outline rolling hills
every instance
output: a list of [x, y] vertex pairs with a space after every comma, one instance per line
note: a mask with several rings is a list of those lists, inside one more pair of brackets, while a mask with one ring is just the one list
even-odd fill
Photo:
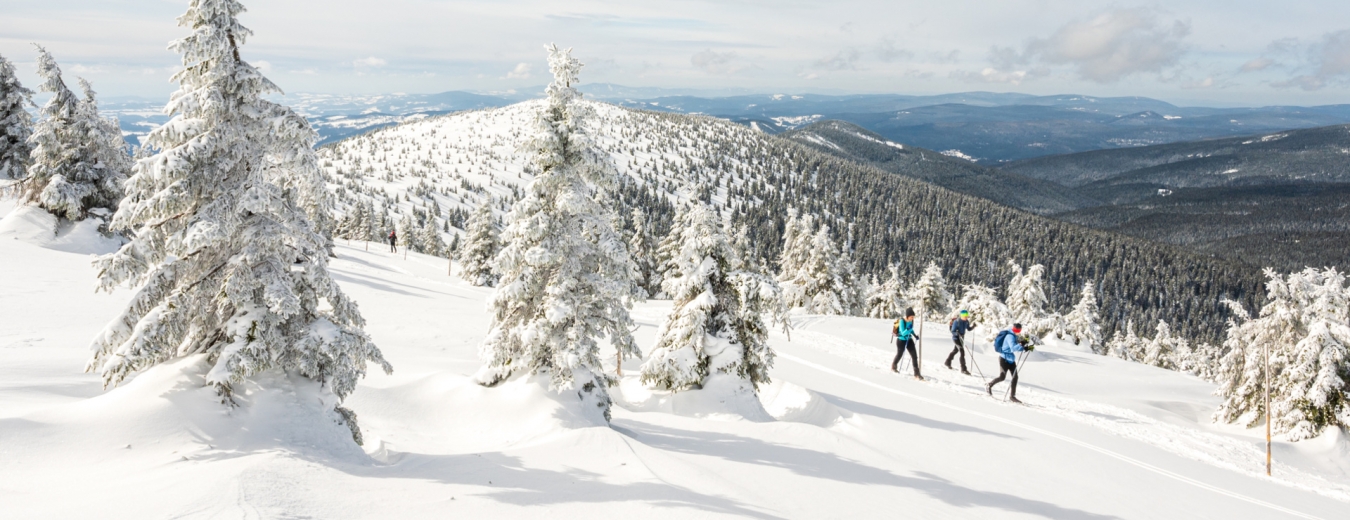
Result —
[[[677, 201], [695, 196], [709, 200], [747, 228], [758, 256], [771, 265], [779, 252], [783, 222], [790, 208], [821, 215], [842, 243], [849, 234], [862, 276], [884, 274], [888, 265], [897, 264], [907, 280], [917, 276], [931, 260], [943, 268], [952, 283], [980, 283], [1000, 288], [1007, 280], [1006, 261], [1046, 264], [1051, 304], [1059, 309], [1071, 305], [1085, 282], [1097, 284], [1108, 330], [1132, 319], [1140, 323], [1171, 320], [1183, 334], [1212, 339], [1219, 333], [1207, 324], [1223, 312], [1218, 303], [1222, 296], [1250, 300], [1258, 295], [1263, 279], [1255, 267], [1191, 254], [1172, 247], [1096, 231], [1015, 210], [916, 179], [822, 153], [795, 140], [771, 136], [716, 118], [627, 109], [594, 103], [598, 115], [591, 130], [599, 146], [609, 154], [626, 180], [620, 208], [643, 207], [653, 218], [657, 233], [665, 232]], [[489, 200], [501, 215], [532, 176], [516, 150], [532, 120], [533, 102], [501, 108], [426, 118], [327, 145], [319, 153], [344, 210], [370, 203], [387, 223], [407, 217], [445, 231], [445, 241], [452, 242], [467, 210]], [[934, 163], [956, 168], [962, 164], [934, 157]]]

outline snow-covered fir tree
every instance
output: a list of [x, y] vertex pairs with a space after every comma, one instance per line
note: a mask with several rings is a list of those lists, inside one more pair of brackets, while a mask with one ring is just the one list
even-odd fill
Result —
[[844, 263], [850, 259], [841, 253], [832, 236], [828, 225], [822, 225], [815, 233], [810, 235], [808, 251], [805, 262], [783, 288], [786, 300], [791, 307], [803, 307], [808, 313], [834, 315], [852, 315], [851, 301], [852, 289], [852, 281], [846, 277], [848, 273]]
[[18, 78], [13, 64], [3, 56], [0, 56], [0, 179], [18, 179], [26, 176], [30, 159], [31, 147], [28, 141], [33, 132], [33, 121], [28, 109], [32, 104], [32, 91], [22, 86]]
[[907, 298], [899, 272], [899, 264], [892, 264], [888, 267], [889, 278], [873, 291], [869, 295], [866, 307], [866, 316], [881, 319], [893, 319], [901, 316], [908, 303]]
[[800, 215], [795, 208], [789, 208], [785, 222], [781, 248], [778, 260], [780, 274], [778, 278], [780, 282], [787, 283], [801, 271], [806, 262], [809, 255], [810, 240], [814, 225], [814, 217], [810, 215]]
[[1048, 299], [1044, 291], [1044, 267], [1039, 264], [1033, 265], [1024, 272], [1016, 262], [1009, 260], [1008, 264], [1013, 276], [1009, 284], [1005, 301], [1014, 319], [1022, 324], [1029, 334], [1037, 338], [1041, 338], [1057, 330], [1060, 317], [1047, 309]]
[[652, 232], [652, 228], [649, 216], [640, 208], [633, 208], [630, 216], [632, 224], [632, 234], [628, 241], [629, 250], [637, 269], [637, 285], [645, 292], [647, 297], [654, 297], [661, 292], [661, 276], [656, 253], [657, 242]]
[[500, 283], [490, 302], [493, 313], [491, 328], [482, 348], [486, 362], [475, 378], [484, 385], [497, 385], [515, 374], [546, 374], [554, 391], [573, 389], [587, 408], [593, 407], [609, 419], [611, 376], [603, 372], [598, 340], [607, 337], [622, 357], [639, 354], [631, 336], [632, 322], [628, 313], [635, 269], [620, 235], [612, 227], [611, 193], [617, 186], [617, 172], [607, 155], [598, 150], [584, 123], [592, 111], [575, 87], [582, 64], [566, 50], [550, 45], [549, 63], [554, 79], [549, 86], [532, 135], [522, 150], [531, 158], [538, 172], [509, 214], [502, 238], [504, 246], [494, 261]]
[[1140, 362], [1144, 359], [1145, 343], [1136, 333], [1134, 324], [1131, 319], [1123, 329], [1117, 329], [1112, 338], [1105, 346], [1107, 355], [1129, 361]]
[[20, 194], [23, 199], [67, 220], [82, 220], [94, 209], [114, 210], [122, 196], [122, 186], [131, 162], [116, 122], [99, 117], [94, 93], [84, 81], [85, 99], [81, 100], [68, 88], [54, 59], [45, 49], [38, 47], [38, 72], [43, 81], [40, 89], [53, 95], [40, 111], [41, 118], [29, 139], [32, 148], [27, 177], [21, 183]]
[[1267, 269], [1267, 302], [1254, 319], [1237, 303], [1228, 303], [1237, 317], [1230, 321], [1224, 347], [1227, 351], [1217, 375], [1220, 386], [1218, 393], [1225, 400], [1214, 417], [1223, 422], [1254, 426], [1266, 415], [1263, 398], [1267, 352], [1269, 357], [1270, 417], [1274, 431], [1293, 441], [1315, 437], [1328, 427], [1350, 426], [1350, 316], [1350, 288], [1346, 287], [1345, 276], [1334, 268], [1322, 270], [1310, 268], [1284, 276]]
[[1099, 308], [1093, 284], [1089, 282], [1084, 284], [1081, 298], [1070, 313], [1064, 318], [1065, 334], [1073, 340], [1074, 344], [1088, 346], [1092, 352], [1099, 354], [1106, 354], [1104, 339], [1100, 323]]
[[421, 247], [420, 252], [428, 255], [440, 257], [449, 258], [449, 253], [448, 248], [437, 227], [434, 218], [429, 218], [421, 227], [418, 232], [418, 242]]
[[764, 320], [764, 313], [785, 325], [786, 316], [777, 284], [768, 276], [745, 270], [740, 254], [730, 242], [722, 229], [721, 219], [713, 208], [699, 202], [688, 211], [685, 225], [679, 231], [681, 237], [674, 261], [675, 267], [664, 281], [664, 291], [674, 299], [674, 309], [658, 332], [656, 344], [642, 368], [641, 381], [663, 390], [680, 390], [701, 388], [710, 375], [726, 374], [739, 378], [754, 388], [769, 381], [768, 371], [773, 361], [773, 353], [767, 344], [768, 325]]
[[1179, 370], [1178, 360], [1189, 355], [1189, 346], [1186, 341], [1173, 335], [1170, 327], [1165, 320], [1160, 320], [1155, 329], [1155, 334], [1153, 338], [1145, 343], [1143, 356], [1141, 363], [1171, 370]]
[[[316, 380], [341, 400], [351, 392], [371, 361], [389, 372], [391, 368], [363, 330], [364, 318], [331, 278], [327, 267], [326, 242], [309, 221], [295, 191], [284, 187], [296, 182], [289, 157], [300, 154], [318, 138], [311, 127], [293, 111], [263, 98], [280, 90], [240, 57], [239, 47], [251, 33], [236, 20], [243, 7], [235, 0], [192, 0], [178, 23], [193, 33], [171, 45], [183, 58], [184, 69], [172, 77], [180, 86], [165, 109], [174, 118], [148, 135], [147, 142], [160, 152], [137, 163], [126, 185], [127, 194], [111, 223], [113, 229], [131, 231], [132, 242], [95, 262], [103, 290], [130, 283], [136, 288], [124, 313], [112, 321], [96, 339], [89, 369], [99, 374], [106, 385], [114, 385], [139, 370], [183, 356], [204, 354], [211, 365], [204, 380], [231, 404], [237, 384], [267, 370], [281, 370]], [[354, 415], [339, 407], [334, 410], [356, 433]]]
[[458, 260], [461, 267], [460, 277], [477, 286], [494, 286], [497, 278], [494, 272], [493, 261], [499, 250], [497, 225], [492, 214], [492, 203], [486, 199], [474, 212], [468, 222], [465, 242], [460, 246]]
[[908, 291], [908, 298], [909, 302], [920, 307], [921, 311], [925, 313], [932, 318], [938, 318], [947, 315], [952, 309], [954, 299], [948, 288], [940, 267], [934, 262], [930, 262], [920, 277]]
[[995, 290], [982, 285], [971, 284], [962, 286], [963, 294], [956, 306], [958, 311], [962, 309], [969, 311], [971, 325], [980, 325], [985, 341], [993, 341], [999, 331], [1012, 325], [1014, 320], [1008, 307], [998, 298]]
[[410, 214], [404, 214], [395, 227], [400, 246], [411, 249], [413, 251], [421, 251], [422, 247], [420, 240], [419, 228]]

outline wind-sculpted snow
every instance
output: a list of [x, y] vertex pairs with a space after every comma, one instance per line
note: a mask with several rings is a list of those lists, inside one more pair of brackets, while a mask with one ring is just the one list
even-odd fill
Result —
[[[1296, 444], [1276, 440], [1275, 478], [1264, 479], [1260, 431], [1210, 425], [1214, 385], [1180, 373], [1048, 345], [1024, 366], [1019, 394], [1028, 406], [1009, 406], [980, 393], [977, 367], [992, 368], [988, 343], [976, 345], [972, 377], [939, 367], [951, 345], [940, 322], [924, 323], [925, 382], [897, 378], [882, 368], [893, 353], [887, 319], [797, 316], [791, 338], [774, 330], [767, 340], [779, 356], [759, 394], [759, 415], [734, 387], [715, 394], [667, 393], [641, 385], [638, 359], [625, 360], [610, 428], [578, 413], [577, 395], [548, 392], [547, 378], [518, 378], [488, 389], [471, 381], [489, 319], [485, 304], [492, 290], [447, 274], [445, 259], [339, 242], [330, 269], [345, 293], [360, 304], [370, 334], [399, 372], [370, 374], [344, 403], [359, 416], [366, 442], [362, 452], [323, 400], [333, 398], [312, 381], [270, 370], [237, 387], [238, 408], [224, 409], [201, 375], [201, 357], [189, 357], [142, 372], [121, 387], [104, 393], [97, 375], [81, 373], [90, 337], [123, 308], [132, 291], [91, 295], [89, 257], [4, 238], [0, 245], [0, 413], [0, 490], [6, 518], [312, 517], [319, 518], [572, 518], [602, 515], [649, 518], [870, 518], [908, 515], [919, 518], [1340, 518], [1348, 507], [1349, 443], [1338, 429]], [[672, 304], [653, 300], [633, 308], [634, 339], [649, 352]], [[607, 373], [614, 374], [612, 348], [601, 352]]]

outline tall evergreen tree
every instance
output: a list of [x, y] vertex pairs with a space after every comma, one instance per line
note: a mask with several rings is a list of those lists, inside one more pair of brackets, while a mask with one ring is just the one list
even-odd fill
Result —
[[1016, 262], [1009, 260], [1008, 264], [1013, 276], [1007, 288], [1007, 296], [1005, 300], [1014, 320], [1021, 322], [1030, 335], [1040, 338], [1056, 330], [1059, 316], [1047, 309], [1048, 299], [1043, 289], [1044, 267], [1039, 264], [1033, 265], [1024, 272]]
[[943, 277], [942, 270], [934, 262], [930, 262], [920, 277], [908, 291], [910, 303], [917, 304], [930, 318], [937, 318], [947, 315], [952, 309], [954, 298], [947, 288], [947, 283]]
[[[1346, 287], [1345, 276], [1333, 268], [1322, 270], [1311, 268], [1284, 276], [1267, 269], [1267, 300], [1258, 317], [1252, 318], [1239, 304], [1231, 303], [1238, 318], [1230, 322], [1224, 347], [1227, 351], [1221, 366], [1219, 395], [1225, 399], [1214, 417], [1224, 422], [1253, 426], [1269, 412], [1274, 431], [1294, 441], [1318, 436], [1327, 427], [1350, 426], [1350, 344], [1350, 288]], [[1270, 410], [1266, 411], [1263, 399], [1267, 351], [1269, 356]]]
[[651, 223], [647, 214], [639, 207], [634, 207], [630, 216], [632, 223], [632, 235], [628, 242], [629, 250], [637, 268], [637, 285], [645, 291], [647, 297], [654, 297], [660, 292], [661, 280], [655, 249], [657, 244], [652, 232]]
[[68, 88], [54, 59], [45, 49], [38, 47], [38, 72], [44, 81], [40, 89], [53, 95], [41, 110], [42, 117], [29, 140], [33, 146], [28, 173], [20, 188], [21, 197], [58, 216], [71, 220], [81, 220], [97, 207], [109, 211], [117, 208], [130, 160], [115, 121], [109, 121], [99, 117], [93, 92], [83, 80], [86, 98], [82, 101]]
[[459, 252], [459, 260], [461, 267], [461, 277], [477, 286], [495, 286], [497, 277], [493, 268], [493, 261], [499, 250], [498, 233], [490, 201], [485, 200], [475, 211], [467, 224], [466, 240]]
[[907, 297], [905, 293], [903, 283], [900, 277], [898, 265], [893, 264], [888, 268], [890, 277], [868, 296], [866, 316], [881, 319], [889, 319], [901, 317], [907, 304]]
[[0, 55], [0, 179], [19, 179], [26, 176], [31, 152], [31, 147], [28, 141], [33, 132], [33, 119], [27, 108], [32, 105], [32, 91], [22, 86], [12, 63]]
[[1065, 318], [1064, 323], [1066, 328], [1065, 333], [1072, 338], [1076, 345], [1086, 345], [1096, 354], [1106, 354], [1104, 339], [1100, 324], [1099, 310], [1094, 286], [1090, 282], [1084, 284], [1081, 298], [1070, 313]]
[[664, 281], [665, 292], [674, 298], [674, 309], [658, 332], [656, 346], [642, 367], [642, 381], [663, 390], [682, 390], [702, 387], [710, 375], [728, 374], [743, 380], [752, 389], [769, 381], [768, 370], [772, 365], [773, 353], [767, 344], [768, 325], [763, 321], [765, 312], [780, 323], [787, 323], [779, 289], [772, 279], [764, 275], [745, 270], [741, 256], [723, 232], [721, 220], [714, 209], [698, 202], [688, 212], [687, 225], [679, 229], [680, 239], [674, 262], [675, 268]]
[[549, 65], [555, 79], [546, 90], [547, 96], [535, 122], [535, 133], [524, 147], [539, 172], [507, 217], [508, 224], [502, 236], [505, 246], [495, 259], [501, 283], [491, 300], [493, 322], [482, 349], [487, 362], [475, 378], [484, 385], [497, 385], [516, 373], [547, 374], [554, 390], [574, 389], [584, 408], [599, 410], [608, 421], [611, 402], [606, 388], [615, 381], [602, 370], [598, 340], [607, 336], [622, 357], [639, 354], [631, 336], [632, 322], [628, 312], [635, 269], [619, 234], [612, 227], [611, 195], [617, 187], [617, 172], [609, 157], [597, 149], [584, 124], [592, 112], [575, 87], [582, 64], [566, 50], [550, 45]]
[[[352, 392], [370, 361], [390, 372], [391, 368], [363, 330], [364, 321], [355, 305], [329, 276], [325, 238], [315, 231], [291, 185], [298, 182], [285, 157], [304, 153], [318, 137], [299, 115], [262, 97], [280, 90], [240, 57], [239, 47], [251, 33], [236, 20], [244, 8], [235, 0], [192, 0], [178, 23], [193, 33], [171, 45], [183, 58], [184, 69], [172, 77], [180, 86], [165, 109], [174, 118], [148, 135], [147, 142], [160, 152], [137, 163], [127, 186], [127, 196], [110, 224], [116, 230], [134, 231], [132, 241], [117, 252], [97, 260], [101, 288], [109, 290], [125, 283], [137, 287], [126, 310], [97, 337], [89, 369], [99, 374], [107, 385], [117, 384], [133, 372], [182, 356], [204, 354], [212, 365], [204, 379], [230, 404], [237, 384], [258, 373], [279, 368], [317, 381], [340, 400]], [[339, 407], [334, 410], [348, 423], [359, 443], [353, 414]]]
[[997, 333], [1004, 328], [1011, 326], [1014, 322], [1011, 311], [998, 297], [994, 289], [985, 286], [974, 284], [964, 285], [962, 297], [957, 305], [958, 309], [964, 309], [969, 312], [971, 324], [980, 326], [984, 333], [985, 341], [991, 341], [995, 339]]
[[1184, 339], [1175, 337], [1171, 332], [1171, 328], [1165, 320], [1159, 320], [1158, 324], [1155, 329], [1155, 335], [1151, 340], [1145, 343], [1142, 363], [1171, 370], [1178, 370], [1179, 366], [1177, 362], [1179, 357], [1184, 357], [1189, 351], [1189, 347]]
[[1118, 329], [1106, 345], [1107, 355], [1129, 361], [1142, 362], [1144, 356], [1145, 342], [1136, 335], [1134, 323], [1131, 319], [1123, 329]]

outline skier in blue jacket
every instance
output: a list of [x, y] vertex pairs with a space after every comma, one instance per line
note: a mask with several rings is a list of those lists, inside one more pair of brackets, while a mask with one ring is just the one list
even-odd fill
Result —
[[915, 379], [923, 380], [917, 358], [914, 340], [919, 338], [914, 329], [915, 312], [911, 309], [907, 309], [905, 318], [897, 320], [893, 329], [893, 333], [896, 340], [897, 352], [891, 367], [892, 372], [898, 372], [897, 367], [907, 350], [913, 362], [913, 374]]
[[947, 358], [944, 364], [948, 369], [953, 369], [952, 364], [953, 359], [959, 355], [961, 374], [970, 375], [965, 361], [964, 344], [964, 338], [967, 332], [974, 329], [975, 325], [971, 324], [969, 320], [969, 312], [963, 309], [959, 311], [958, 316], [952, 319], [949, 324], [949, 328], [951, 332], [954, 345], [953, 349]]
[[1010, 401], [1017, 403], [1022, 403], [1015, 397], [1018, 380], [1018, 376], [1016, 364], [1016, 352], [1034, 350], [1034, 346], [1028, 344], [1023, 344], [1024, 340], [1020, 336], [1022, 332], [1022, 327], [1020, 323], [1014, 323], [1011, 329], [1000, 331], [995, 339], [994, 348], [1000, 355], [998, 362], [1001, 369], [1001, 374], [986, 385], [987, 393], [992, 396], [992, 390], [993, 386], [1003, 381], [1008, 374], [1013, 374], [1010, 383]]

